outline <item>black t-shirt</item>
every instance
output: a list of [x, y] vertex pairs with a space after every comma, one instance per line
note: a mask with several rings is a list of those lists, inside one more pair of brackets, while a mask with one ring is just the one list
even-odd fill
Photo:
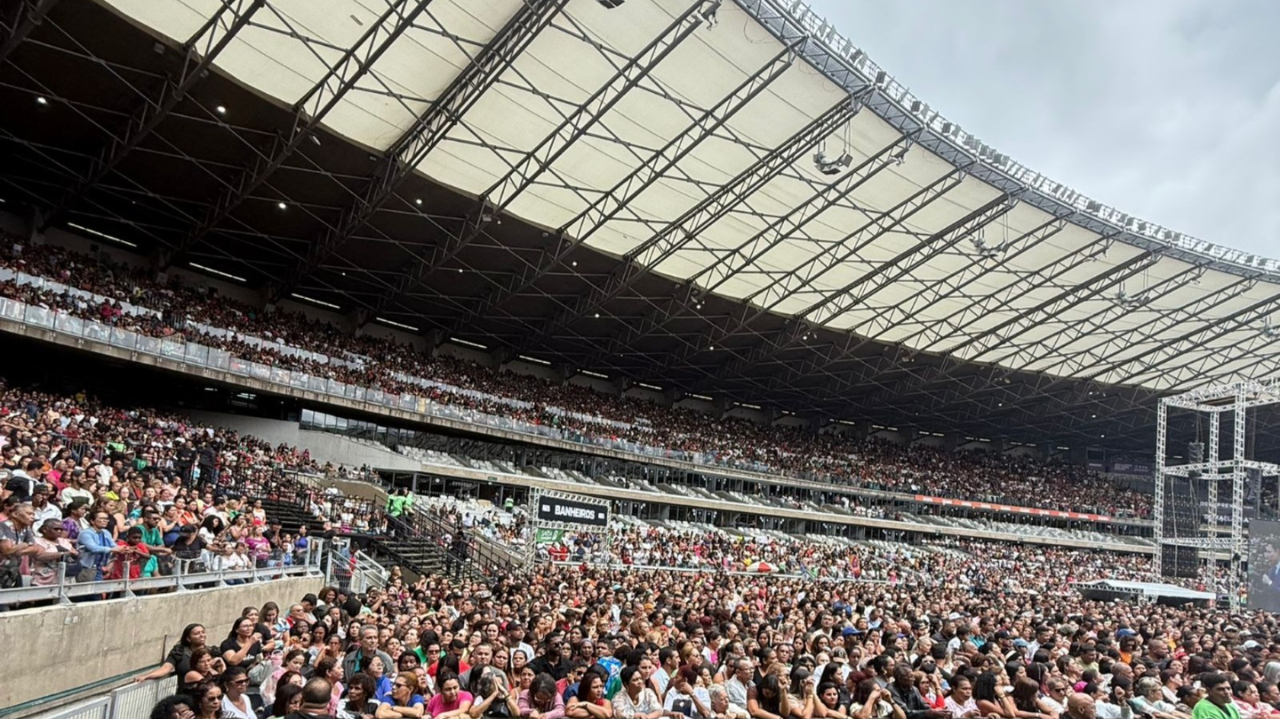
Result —
[[[239, 665], [247, 669], [255, 665], [262, 657], [262, 648], [260, 643], [254, 642], [245, 658]], [[229, 651], [234, 652], [239, 652], [241, 648], [239, 642], [234, 638], [229, 638], [220, 645], [219, 650], [223, 654]]]
[[180, 559], [189, 560], [199, 559], [205, 546], [203, 540], [197, 535], [190, 544], [184, 542], [181, 538], [172, 545], [173, 554]]

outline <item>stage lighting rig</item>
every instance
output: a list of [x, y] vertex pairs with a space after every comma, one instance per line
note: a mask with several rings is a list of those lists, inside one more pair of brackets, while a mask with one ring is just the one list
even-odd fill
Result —
[[700, 12], [700, 14], [706, 23], [708, 28], [715, 28], [718, 24], [718, 18], [717, 14], [723, 0], [709, 0]]
[[853, 159], [850, 153], [846, 151], [839, 157], [835, 159], [831, 159], [827, 157], [824, 151], [820, 149], [814, 154], [813, 158], [816, 168], [821, 174], [831, 176], [838, 175], [844, 170], [851, 166]]

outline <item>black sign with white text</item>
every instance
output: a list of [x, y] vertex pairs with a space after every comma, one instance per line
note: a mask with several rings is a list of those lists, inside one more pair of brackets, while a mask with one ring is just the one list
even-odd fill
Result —
[[608, 512], [606, 507], [586, 502], [548, 496], [541, 496], [538, 501], [537, 517], [539, 521], [578, 524], [600, 527], [606, 527], [608, 522]]

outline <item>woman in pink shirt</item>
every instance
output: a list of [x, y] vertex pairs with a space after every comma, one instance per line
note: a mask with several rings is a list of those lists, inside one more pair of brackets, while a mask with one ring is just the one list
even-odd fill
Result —
[[461, 690], [458, 676], [451, 672], [441, 674], [439, 682], [439, 693], [431, 697], [427, 704], [427, 712], [432, 719], [467, 719], [474, 697], [468, 692]]

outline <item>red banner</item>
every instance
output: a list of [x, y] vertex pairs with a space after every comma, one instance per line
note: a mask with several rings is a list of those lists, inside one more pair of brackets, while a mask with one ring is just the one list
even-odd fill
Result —
[[915, 495], [916, 501], [925, 503], [1018, 513], [1063, 518], [1108, 522], [1112, 521], [1111, 517], [1103, 515], [1072, 512], [998, 504], [920, 495]]

